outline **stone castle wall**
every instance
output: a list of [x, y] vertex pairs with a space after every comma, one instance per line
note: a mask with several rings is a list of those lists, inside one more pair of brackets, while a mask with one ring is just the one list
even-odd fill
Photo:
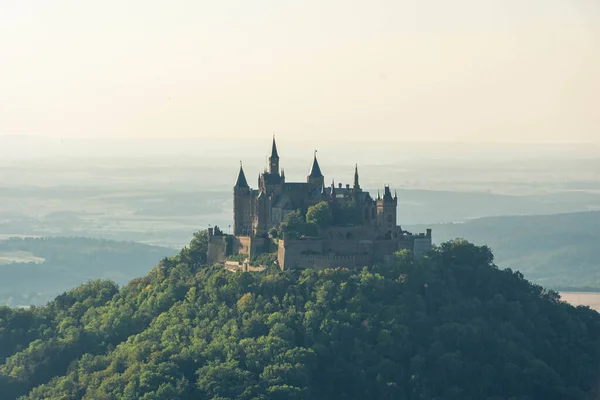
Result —
[[271, 238], [259, 238], [247, 236], [238, 236], [223, 234], [224, 235], [209, 236], [207, 256], [207, 264], [211, 265], [215, 263], [225, 261], [228, 256], [241, 254], [245, 254], [250, 258], [265, 253], [274, 253], [278, 251], [277, 245]]
[[248, 236], [234, 236], [232, 242], [233, 242], [232, 249], [232, 254], [244, 254], [249, 255], [251, 251], [251, 238]]
[[280, 240], [278, 250], [278, 259], [279, 265], [282, 269], [301, 268], [323, 268], [344, 266], [345, 267], [359, 267], [373, 263], [384, 262], [397, 251], [405, 249], [411, 251], [417, 256], [421, 256], [431, 249], [431, 235], [420, 235], [416, 236], [408, 235], [396, 239], [386, 240], [356, 240], [352, 239], [346, 240], [311, 239], [295, 240]]
[[309, 255], [301, 255], [300, 257], [299, 264], [304, 268], [320, 269], [342, 267], [362, 267], [370, 264], [370, 257], [365, 255], [347, 256]]
[[284, 269], [297, 268], [302, 268], [302, 265], [299, 261], [303, 253], [309, 252], [323, 254], [323, 240], [316, 240], [308, 239], [306, 240], [280, 240], [278, 248], [278, 261], [280, 268]]
[[228, 253], [227, 236], [209, 236], [208, 248], [207, 255], [207, 264], [211, 265], [215, 263], [226, 259]]

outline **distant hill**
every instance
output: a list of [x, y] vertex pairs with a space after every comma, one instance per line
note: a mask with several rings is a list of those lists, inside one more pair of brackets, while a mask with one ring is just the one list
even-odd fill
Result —
[[[456, 224], [439, 224], [427, 225], [433, 229], [433, 238], [435, 243], [440, 243], [457, 237], [464, 238], [476, 244], [487, 245], [494, 249], [497, 264], [504, 268], [518, 269], [529, 279], [539, 284], [562, 290], [580, 289], [589, 290], [600, 290], [600, 211], [549, 215], [487, 217]], [[418, 231], [426, 226], [411, 226], [406, 229]]]
[[130, 242], [120, 242], [100, 239], [57, 237], [50, 238], [13, 238], [0, 241], [0, 304], [15, 306], [44, 304], [63, 291], [76, 287], [89, 280], [98, 279], [107, 279], [123, 285], [133, 278], [144, 274], [162, 258], [176, 254], [177, 250], [165, 247], [153, 246]]
[[234, 273], [204, 266], [192, 254], [201, 255], [193, 245], [179, 255], [163, 261], [146, 275], [119, 289], [109, 282], [93, 281], [59, 296], [47, 306], [25, 310], [0, 308], [0, 392], [3, 400], [83, 399], [200, 400], [283, 400], [441, 399], [453, 400], [550, 399], [573, 400], [596, 398], [600, 360], [600, 314], [586, 307], [576, 308], [560, 301], [557, 293], [527, 282], [519, 272], [498, 270], [493, 264], [491, 250], [464, 242], [447, 243], [423, 261], [401, 253], [391, 265], [349, 269], [269, 271], [257, 273]]

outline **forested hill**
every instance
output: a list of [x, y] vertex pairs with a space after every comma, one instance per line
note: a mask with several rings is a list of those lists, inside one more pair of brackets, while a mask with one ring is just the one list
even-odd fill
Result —
[[464, 238], [476, 244], [485, 244], [493, 248], [498, 265], [502, 268], [511, 268], [520, 270], [529, 279], [544, 286], [562, 290], [600, 290], [600, 211], [544, 215], [504, 216], [480, 218], [463, 223], [406, 227], [417, 232], [427, 227], [433, 228], [434, 240], [438, 243], [459, 237]]
[[526, 282], [520, 273], [494, 267], [490, 250], [463, 242], [446, 243], [425, 259], [417, 261], [404, 252], [391, 265], [354, 271], [345, 269], [250, 273], [234, 273], [202, 266], [202, 252], [193, 244], [178, 255], [162, 261], [147, 275], [120, 289], [110, 282], [94, 281], [55, 298], [48, 306], [24, 310], [0, 308], [0, 391], [3, 399], [128, 399], [163, 400], [287, 399], [510, 400], [592, 399], [600, 373], [600, 314], [585, 307], [575, 308], [560, 301], [557, 293]]

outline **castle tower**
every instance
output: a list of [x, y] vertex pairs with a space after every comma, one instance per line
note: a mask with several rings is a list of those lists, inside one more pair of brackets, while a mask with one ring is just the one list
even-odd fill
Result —
[[233, 208], [234, 219], [233, 230], [233, 234], [242, 236], [249, 235], [251, 230], [251, 192], [245, 176], [241, 162], [240, 163], [240, 169], [236, 183], [233, 189], [234, 193]]
[[316, 149], [314, 153], [314, 158], [311, 170], [307, 178], [307, 182], [312, 184], [318, 187], [321, 187], [324, 183], [324, 177], [321, 171], [316, 155], [317, 153]]
[[279, 173], [279, 158], [276, 145], [275, 138], [276, 137], [273, 137], [272, 148], [271, 154], [269, 158], [269, 173], [271, 174], [278, 175]]
[[397, 198], [392, 197], [389, 186], [385, 186], [383, 199], [378, 194], [378, 198], [376, 202], [377, 208], [377, 219], [379, 228], [387, 237], [391, 238], [396, 235], [397, 217]]

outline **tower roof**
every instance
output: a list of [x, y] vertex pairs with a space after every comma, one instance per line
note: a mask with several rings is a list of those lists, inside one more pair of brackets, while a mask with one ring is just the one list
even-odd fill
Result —
[[359, 180], [358, 167], [356, 163], [355, 167], [354, 180], [354, 188], [358, 189], [359, 187]]
[[237, 180], [235, 186], [235, 187], [240, 188], [249, 188], [243, 169], [241, 161], [240, 163], [240, 168]]
[[389, 201], [393, 200], [389, 186], [385, 186], [384, 189], [384, 195], [383, 199]]
[[309, 176], [309, 177], [314, 178], [322, 178], [324, 177], [321, 171], [316, 155], [316, 149], [315, 151], [314, 158], [311, 170]]
[[273, 137], [272, 146], [271, 158], [279, 158], [276, 145], [275, 138], [276, 137]]

